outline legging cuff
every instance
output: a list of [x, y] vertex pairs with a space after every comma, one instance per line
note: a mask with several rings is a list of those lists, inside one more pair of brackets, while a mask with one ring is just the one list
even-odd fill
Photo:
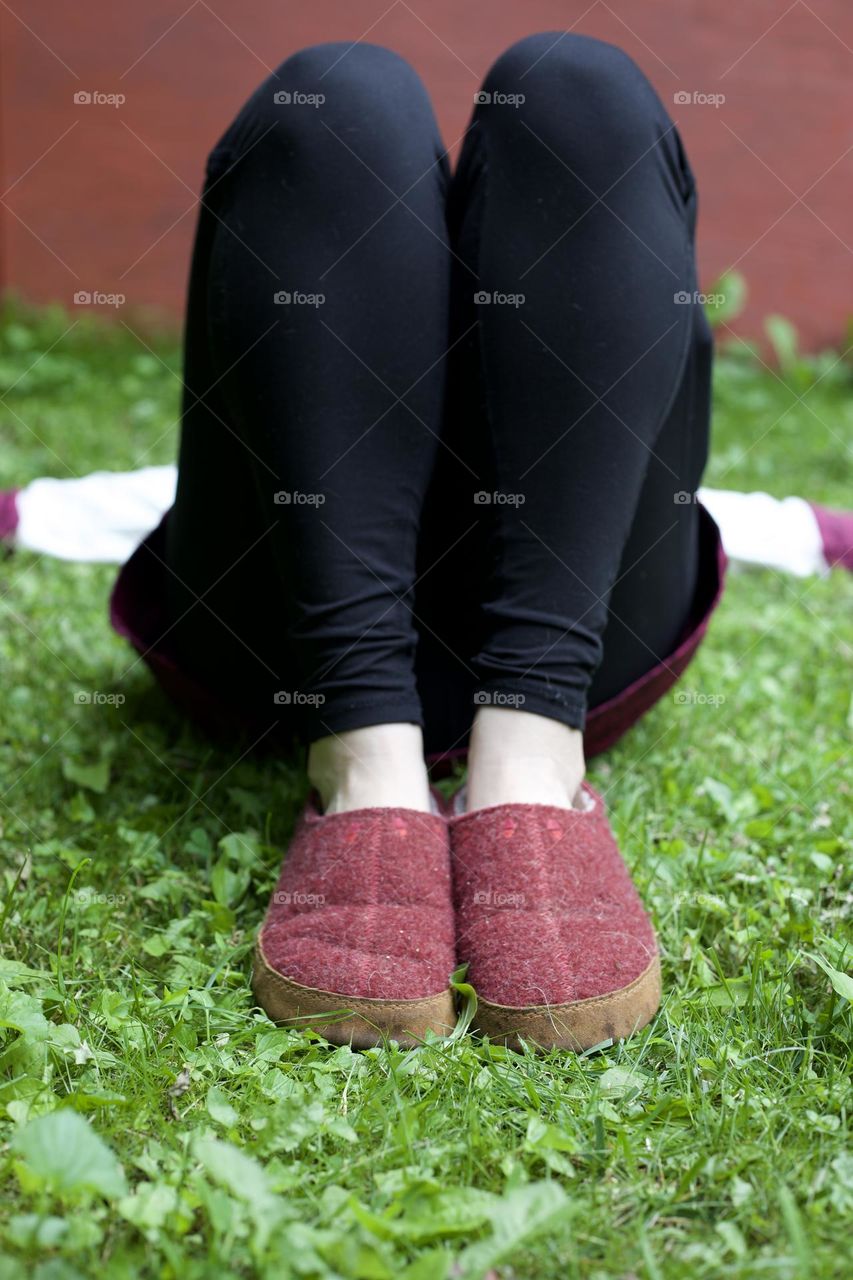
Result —
[[343, 698], [339, 700], [328, 700], [320, 706], [306, 708], [301, 728], [303, 738], [309, 743], [325, 737], [360, 728], [389, 723], [411, 723], [423, 727], [423, 715], [419, 699], [394, 700], [382, 699], [356, 701], [350, 698]]
[[531, 690], [528, 684], [502, 681], [481, 683], [474, 695], [475, 710], [482, 706], [493, 706], [521, 710], [556, 720], [572, 728], [583, 730], [585, 725], [587, 706], [585, 695], [579, 694], [572, 695], [555, 689], [550, 695], [539, 689]]

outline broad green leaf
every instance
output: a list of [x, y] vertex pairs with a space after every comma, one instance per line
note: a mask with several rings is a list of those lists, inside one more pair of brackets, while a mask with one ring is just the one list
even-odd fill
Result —
[[28, 1172], [60, 1193], [88, 1191], [112, 1198], [125, 1194], [127, 1187], [122, 1167], [111, 1150], [83, 1117], [72, 1109], [62, 1108], [31, 1121], [12, 1138], [11, 1148], [22, 1160]]
[[451, 1265], [451, 1256], [443, 1250], [437, 1249], [422, 1254], [399, 1274], [399, 1280], [446, 1280]]
[[0, 1025], [14, 1029], [34, 1040], [42, 1041], [48, 1038], [52, 1029], [52, 1025], [43, 1014], [40, 1000], [34, 997], [19, 991], [11, 991], [4, 983], [0, 982]]
[[14, 1216], [9, 1219], [6, 1230], [8, 1238], [20, 1249], [49, 1249], [58, 1246], [67, 1234], [69, 1225], [65, 1219], [56, 1216], [28, 1213]]
[[849, 1001], [853, 1001], [853, 978], [835, 968], [819, 955], [807, 953], [810, 957], [828, 976], [832, 986], [837, 993]]
[[108, 758], [104, 758], [93, 764], [82, 764], [68, 757], [64, 757], [62, 763], [62, 771], [66, 779], [99, 794], [105, 793], [108, 789], [110, 778], [110, 763]]
[[160, 1183], [144, 1182], [130, 1195], [122, 1198], [118, 1203], [117, 1208], [120, 1215], [142, 1231], [155, 1232], [163, 1228], [169, 1215], [175, 1211], [179, 1204], [178, 1195], [175, 1189], [168, 1184]]
[[256, 1209], [263, 1204], [274, 1202], [276, 1198], [270, 1187], [265, 1171], [259, 1163], [232, 1144], [212, 1137], [200, 1137], [193, 1143], [193, 1152], [211, 1178], [238, 1199], [252, 1203]]
[[353, 1198], [349, 1202], [350, 1209], [357, 1221], [379, 1239], [402, 1239], [417, 1243], [472, 1233], [489, 1221], [497, 1200], [493, 1194], [475, 1188], [455, 1187], [437, 1190], [434, 1194], [413, 1196], [409, 1203], [395, 1204], [392, 1210], [383, 1215], [370, 1209]]
[[211, 887], [215, 900], [224, 907], [231, 907], [238, 903], [248, 889], [251, 877], [248, 869], [241, 867], [235, 867], [224, 855], [216, 863], [211, 874]]
[[561, 1129], [556, 1125], [544, 1122], [539, 1115], [534, 1115], [529, 1119], [526, 1137], [527, 1144], [532, 1148], [571, 1153], [577, 1152], [579, 1144], [575, 1138]]
[[233, 865], [256, 869], [261, 865], [262, 861], [256, 834], [250, 831], [245, 832], [232, 832], [220, 839], [218, 846], [225, 858]]
[[238, 1122], [238, 1114], [229, 1102], [226, 1095], [220, 1088], [213, 1086], [209, 1089], [206, 1099], [206, 1109], [213, 1120], [227, 1128], [235, 1126]]
[[630, 1095], [636, 1096], [641, 1093], [648, 1083], [648, 1076], [643, 1072], [620, 1066], [613, 1066], [603, 1072], [599, 1079], [600, 1088], [604, 1094], [613, 1097], [617, 1096]]
[[562, 1187], [556, 1181], [542, 1181], [518, 1187], [496, 1200], [491, 1217], [493, 1230], [490, 1237], [469, 1246], [458, 1256], [457, 1263], [460, 1277], [472, 1280], [483, 1276], [486, 1271], [507, 1261], [520, 1250], [529, 1246], [535, 1238], [567, 1220], [570, 1210], [570, 1201]]

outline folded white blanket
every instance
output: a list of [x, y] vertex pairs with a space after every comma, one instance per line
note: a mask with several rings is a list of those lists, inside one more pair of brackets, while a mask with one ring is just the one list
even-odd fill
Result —
[[146, 468], [128, 472], [97, 472], [71, 479], [40, 478], [27, 485], [17, 495], [18, 525], [14, 537], [15, 545], [58, 558], [75, 561], [123, 563], [142, 539], [155, 527], [174, 500], [177, 470], [172, 465]]

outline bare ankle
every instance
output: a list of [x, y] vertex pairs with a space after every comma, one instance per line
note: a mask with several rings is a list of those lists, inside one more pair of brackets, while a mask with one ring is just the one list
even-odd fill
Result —
[[577, 804], [585, 772], [582, 733], [553, 719], [511, 708], [483, 707], [478, 710], [473, 726], [469, 756], [468, 808], [473, 809], [508, 803], [538, 803], [570, 808]]
[[320, 795], [324, 813], [331, 813], [378, 807], [410, 808], [428, 812], [430, 808], [429, 782], [423, 756], [422, 731], [416, 724], [388, 724], [369, 726], [328, 736], [311, 743], [307, 766], [309, 779]]

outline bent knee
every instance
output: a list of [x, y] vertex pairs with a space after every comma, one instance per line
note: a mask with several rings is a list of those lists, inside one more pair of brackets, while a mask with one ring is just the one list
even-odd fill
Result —
[[427, 92], [416, 72], [401, 56], [382, 46], [363, 43], [333, 42], [306, 47], [289, 56], [252, 94], [211, 154], [208, 163], [209, 172], [258, 145], [265, 153], [271, 149], [292, 154], [294, 146], [306, 147], [316, 154], [345, 138], [375, 158], [410, 145], [420, 161], [423, 150], [434, 151], [437, 130]]
[[495, 62], [487, 76], [487, 86], [521, 89], [526, 82], [529, 89], [542, 83], [569, 81], [573, 84], [585, 88], [602, 85], [612, 92], [629, 92], [640, 81], [648, 83], [639, 67], [627, 53], [619, 47], [592, 37], [573, 33], [543, 32], [523, 38], [504, 51]]
[[667, 116], [647, 78], [632, 58], [619, 47], [592, 37], [572, 33], [546, 32], [526, 37], [510, 47], [496, 60], [483, 85], [491, 101], [515, 106], [531, 128], [552, 135], [576, 119], [595, 122], [598, 137], [602, 132], [634, 135], [647, 128], [649, 121]]
[[296, 52], [283, 62], [274, 74], [276, 79], [306, 86], [323, 82], [340, 87], [359, 88], [365, 85], [378, 93], [386, 80], [394, 85], [416, 82], [420, 83], [416, 72], [404, 58], [389, 48], [365, 42], [329, 42], [310, 46]]
[[365, 43], [330, 42], [307, 47], [288, 57], [259, 89], [250, 103], [273, 119], [281, 120], [274, 108], [285, 106], [305, 106], [317, 108], [328, 122], [364, 121], [393, 109], [403, 109], [407, 103], [417, 105], [428, 101], [425, 88], [415, 70], [402, 56], [383, 46]]

